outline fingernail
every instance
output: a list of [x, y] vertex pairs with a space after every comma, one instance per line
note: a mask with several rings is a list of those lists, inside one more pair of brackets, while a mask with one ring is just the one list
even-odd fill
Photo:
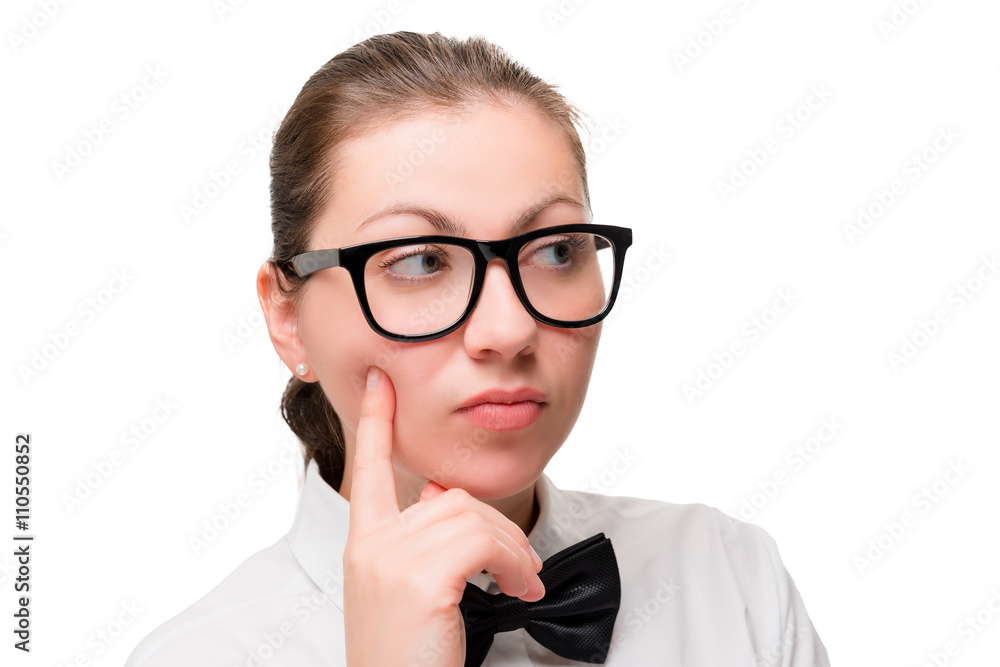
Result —
[[378, 384], [380, 377], [379, 370], [375, 367], [371, 367], [368, 372], [366, 388], [366, 392], [370, 392], [374, 391]]
[[541, 570], [543, 564], [542, 561], [531, 545], [529, 543], [529, 547], [533, 562], [534, 562], [536, 573]]

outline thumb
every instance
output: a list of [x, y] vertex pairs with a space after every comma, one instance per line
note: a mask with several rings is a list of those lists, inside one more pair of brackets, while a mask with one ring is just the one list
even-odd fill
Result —
[[433, 481], [429, 480], [423, 488], [419, 499], [421, 502], [438, 496], [445, 492], [447, 489]]

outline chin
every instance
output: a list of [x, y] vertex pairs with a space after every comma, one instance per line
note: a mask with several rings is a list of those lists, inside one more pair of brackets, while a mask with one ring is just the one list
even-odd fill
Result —
[[544, 464], [514, 452], [496, 452], [492, 454], [480, 454], [450, 474], [436, 481], [446, 488], [460, 487], [476, 498], [487, 500], [507, 498], [525, 489], [533, 483], [544, 468]]

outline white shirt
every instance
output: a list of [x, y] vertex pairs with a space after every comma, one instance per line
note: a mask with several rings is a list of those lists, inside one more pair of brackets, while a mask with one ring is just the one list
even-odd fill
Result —
[[[653, 500], [558, 489], [544, 472], [535, 485], [540, 514], [527, 539], [543, 560], [570, 545], [602, 532], [610, 539], [618, 561], [622, 585], [621, 603], [605, 665], [610, 667], [673, 666], [805, 667], [830, 665], [826, 651], [810, 621], [796, 587], [781, 562], [776, 545], [764, 530], [701, 504], [676, 504]], [[309, 464], [297, 512], [290, 532], [273, 545], [254, 554], [209, 593], [147, 636], [132, 653], [125, 667], [284, 667], [333, 666], [346, 664], [341, 564], [349, 526], [349, 502], [323, 480], [314, 461]], [[586, 664], [561, 658], [536, 642], [524, 629], [497, 634], [483, 667]], [[482, 573], [468, 580], [490, 593], [500, 592], [491, 574]]]

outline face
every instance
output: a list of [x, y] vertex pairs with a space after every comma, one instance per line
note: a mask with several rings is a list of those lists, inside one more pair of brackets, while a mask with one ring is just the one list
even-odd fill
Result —
[[[444, 337], [419, 343], [390, 341], [374, 332], [366, 322], [347, 270], [336, 266], [310, 275], [296, 319], [294, 350], [282, 356], [291, 369], [304, 360], [310, 369], [305, 381], [318, 381], [342, 420], [347, 451], [343, 494], [346, 498], [367, 367], [377, 365], [390, 376], [396, 395], [393, 435], [393, 457], [400, 496], [417, 494], [428, 478], [447, 488], [459, 486], [480, 499], [504, 499], [530, 486], [568, 436], [584, 403], [602, 324], [578, 329], [557, 328], [535, 321], [518, 300], [502, 260], [490, 261], [479, 301], [471, 316], [460, 328]], [[425, 114], [370, 133], [343, 145], [341, 173], [333, 184], [334, 195], [320, 218], [308, 249], [324, 249], [417, 234], [446, 234], [486, 240], [513, 237], [512, 226], [520, 214], [557, 198], [568, 200], [548, 203], [521, 232], [562, 224], [591, 222], [579, 175], [568, 143], [559, 128], [533, 111], [512, 111], [481, 104], [462, 114]], [[472, 397], [490, 389], [513, 390], [529, 388], [544, 396], [533, 423], [500, 431], [500, 424], [477, 422], [459, 408]], [[416, 213], [392, 213], [362, 222], [386, 208], [404, 204], [434, 209], [461, 227], [457, 232], [441, 231]]]

